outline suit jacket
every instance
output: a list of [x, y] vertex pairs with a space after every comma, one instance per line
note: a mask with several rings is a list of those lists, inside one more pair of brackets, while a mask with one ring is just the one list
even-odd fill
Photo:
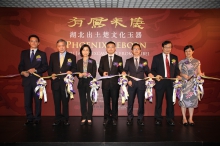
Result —
[[[96, 76], [97, 68], [96, 61], [93, 59], [89, 58], [89, 59], [87, 67], [87, 72], [91, 74], [94, 79]], [[78, 89], [81, 88], [83, 88], [84, 85], [89, 86], [89, 84], [92, 79], [91, 77], [87, 78], [77, 78], [79, 79], [78, 84]], [[81, 59], [77, 61], [77, 72], [83, 73], [83, 59]]]
[[[125, 64], [124, 71], [128, 74], [135, 77], [142, 79], [146, 76], [144, 76], [144, 73], [147, 77], [150, 72], [150, 70], [148, 66], [148, 61], [145, 59], [141, 57], [140, 58], [139, 62], [139, 66], [137, 70], [136, 69], [134, 62], [134, 57], [131, 58], [127, 59]], [[138, 88], [141, 90], [145, 90], [145, 82], [144, 80], [142, 81], [137, 81]], [[136, 81], [131, 78], [128, 80], [130, 80], [134, 83]]]
[[[154, 76], [159, 75], [161, 75], [164, 79], [165, 75], [165, 71], [164, 64], [163, 54], [161, 53], [159, 54], [154, 56], [153, 59], [151, 69], [151, 71]], [[170, 77], [173, 78], [174, 78], [180, 74], [180, 71], [178, 67], [178, 57], [176, 55], [170, 54]], [[160, 82], [156, 81], [156, 82], [155, 88], [158, 89], [156, 88], [161, 88], [162, 84], [161, 80]], [[173, 62], [174, 60], [175, 62], [175, 63]]]
[[[30, 56], [30, 49], [26, 50], [21, 51], [20, 62], [18, 66], [19, 73], [23, 72], [21, 71], [26, 71], [32, 68], [34, 68], [38, 71], [36, 73], [42, 76], [43, 73], [47, 71], [48, 67], [47, 56], [46, 58], [46, 53], [38, 49], [37, 50], [35, 54], [32, 62], [31, 63]], [[36, 84], [36, 81], [40, 78], [33, 75], [31, 74], [27, 77], [22, 76], [22, 85], [25, 86], [29, 86], [31, 83]]]
[[[102, 56], [100, 60], [98, 71], [101, 77], [102, 76], [104, 72], [108, 72], [108, 75], [119, 75], [117, 74], [122, 73], [123, 69], [123, 62], [122, 57], [118, 56], [119, 55], [114, 54], [114, 59], [112, 64], [111, 71], [109, 67], [109, 62], [108, 55]], [[118, 84], [118, 77], [112, 77], [114, 78], [106, 79], [102, 80], [102, 89], [106, 89], [113, 88], [118, 89], [121, 87]]]
[[[76, 62], [76, 56], [70, 53], [66, 52], [66, 54], [61, 68], [60, 65], [59, 52], [55, 52], [50, 55], [49, 67], [48, 71], [48, 75], [56, 74], [65, 73], [68, 71], [74, 72], [73, 73], [77, 71]], [[65, 90], [65, 84], [64, 80], [63, 80], [66, 75], [62, 75], [64, 76], [56, 76], [58, 77], [54, 80], [51, 79], [51, 84], [52, 90], [57, 90], [61, 85], [62, 90]]]

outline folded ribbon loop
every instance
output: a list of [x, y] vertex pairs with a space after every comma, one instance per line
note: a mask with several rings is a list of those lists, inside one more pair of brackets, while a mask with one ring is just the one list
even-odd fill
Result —
[[121, 76], [118, 80], [118, 84], [121, 86], [120, 89], [120, 96], [122, 100], [122, 104], [125, 104], [125, 100], [126, 102], [128, 99], [129, 94], [128, 93], [126, 86], [127, 86], [128, 80], [125, 76]]
[[97, 102], [98, 95], [97, 91], [100, 87], [99, 83], [98, 82], [94, 77], [92, 81], [90, 81], [90, 85], [89, 83], [91, 89], [90, 93], [90, 97], [93, 104]]
[[173, 88], [174, 86], [173, 93], [173, 104], [177, 103], [176, 102], [176, 96], [181, 102], [183, 98], [182, 88], [181, 90], [182, 86], [182, 84], [176, 77], [176, 79], [173, 83]]
[[37, 87], [36, 85], [34, 92], [35, 90], [35, 94], [36, 92], [39, 97], [39, 99], [42, 99], [44, 95], [44, 102], [47, 102], [47, 95], [45, 87], [46, 87], [47, 83], [43, 78], [39, 78], [37, 82], [36, 81], [37, 85]]
[[[199, 101], [203, 98], [204, 92], [203, 86], [204, 80], [200, 77], [202, 76], [200, 76], [194, 77], [194, 81], [193, 79], [194, 83], [194, 88], [193, 86], [194, 91], [194, 95], [196, 95], [198, 97]], [[201, 97], [200, 99], [200, 95], [201, 93]]]
[[153, 90], [152, 89], [155, 84], [155, 82], [156, 81], [152, 80], [152, 78], [149, 78], [149, 79], [145, 81], [146, 88], [145, 93], [145, 100], [149, 100], [149, 102], [152, 102], [153, 94]]
[[65, 84], [66, 82], [66, 87], [67, 93], [71, 94], [70, 95], [70, 99], [74, 99], [74, 98], [73, 94], [75, 94], [75, 92], [73, 88], [74, 78], [71, 74], [67, 74], [67, 75], [64, 79]]

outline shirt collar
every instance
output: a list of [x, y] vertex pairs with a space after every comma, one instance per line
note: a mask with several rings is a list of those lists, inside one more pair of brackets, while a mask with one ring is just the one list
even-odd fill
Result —
[[65, 56], [66, 55], [66, 51], [62, 53], [59, 53], [60, 56]]

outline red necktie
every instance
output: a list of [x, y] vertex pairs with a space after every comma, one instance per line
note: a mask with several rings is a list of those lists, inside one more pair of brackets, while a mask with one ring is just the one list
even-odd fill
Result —
[[166, 55], [166, 66], [167, 74], [167, 78], [170, 78], [170, 67], [168, 57], [168, 55]]

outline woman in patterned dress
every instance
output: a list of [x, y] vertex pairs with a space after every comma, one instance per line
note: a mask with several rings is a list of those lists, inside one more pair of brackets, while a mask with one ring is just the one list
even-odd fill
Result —
[[96, 76], [97, 69], [96, 62], [95, 60], [90, 58], [90, 57], [92, 53], [90, 46], [86, 44], [85, 44], [81, 46], [80, 50], [80, 54], [82, 58], [83, 59], [78, 60], [77, 63], [77, 71], [80, 72], [78, 76], [79, 81], [78, 82], [78, 88], [80, 100], [81, 113], [82, 115], [81, 125], [84, 125], [86, 122], [87, 120], [88, 124], [88, 125], [92, 125], [92, 121], [93, 105], [90, 97], [90, 93], [91, 89], [89, 83], [90, 85], [90, 81], [92, 81], [92, 77], [95, 78]]
[[[193, 115], [194, 109], [198, 107], [198, 98], [194, 93], [193, 86], [194, 88], [193, 80], [192, 76], [197, 75], [203, 75], [205, 74], [201, 73], [200, 65], [201, 67], [200, 61], [194, 58], [193, 59], [194, 48], [192, 45], [188, 45], [184, 47], [184, 50], [186, 58], [180, 61], [179, 63], [179, 67], [181, 74], [181, 76], [184, 82], [182, 87], [183, 97], [182, 101], [179, 101], [179, 105], [181, 106], [181, 109], [183, 117], [183, 121], [182, 121], [184, 126], [187, 126], [188, 124], [192, 126], [194, 125], [193, 119]], [[186, 111], [187, 107], [189, 110], [189, 118], [187, 123], [186, 112]], [[188, 80], [187, 82], [185, 81]]]

